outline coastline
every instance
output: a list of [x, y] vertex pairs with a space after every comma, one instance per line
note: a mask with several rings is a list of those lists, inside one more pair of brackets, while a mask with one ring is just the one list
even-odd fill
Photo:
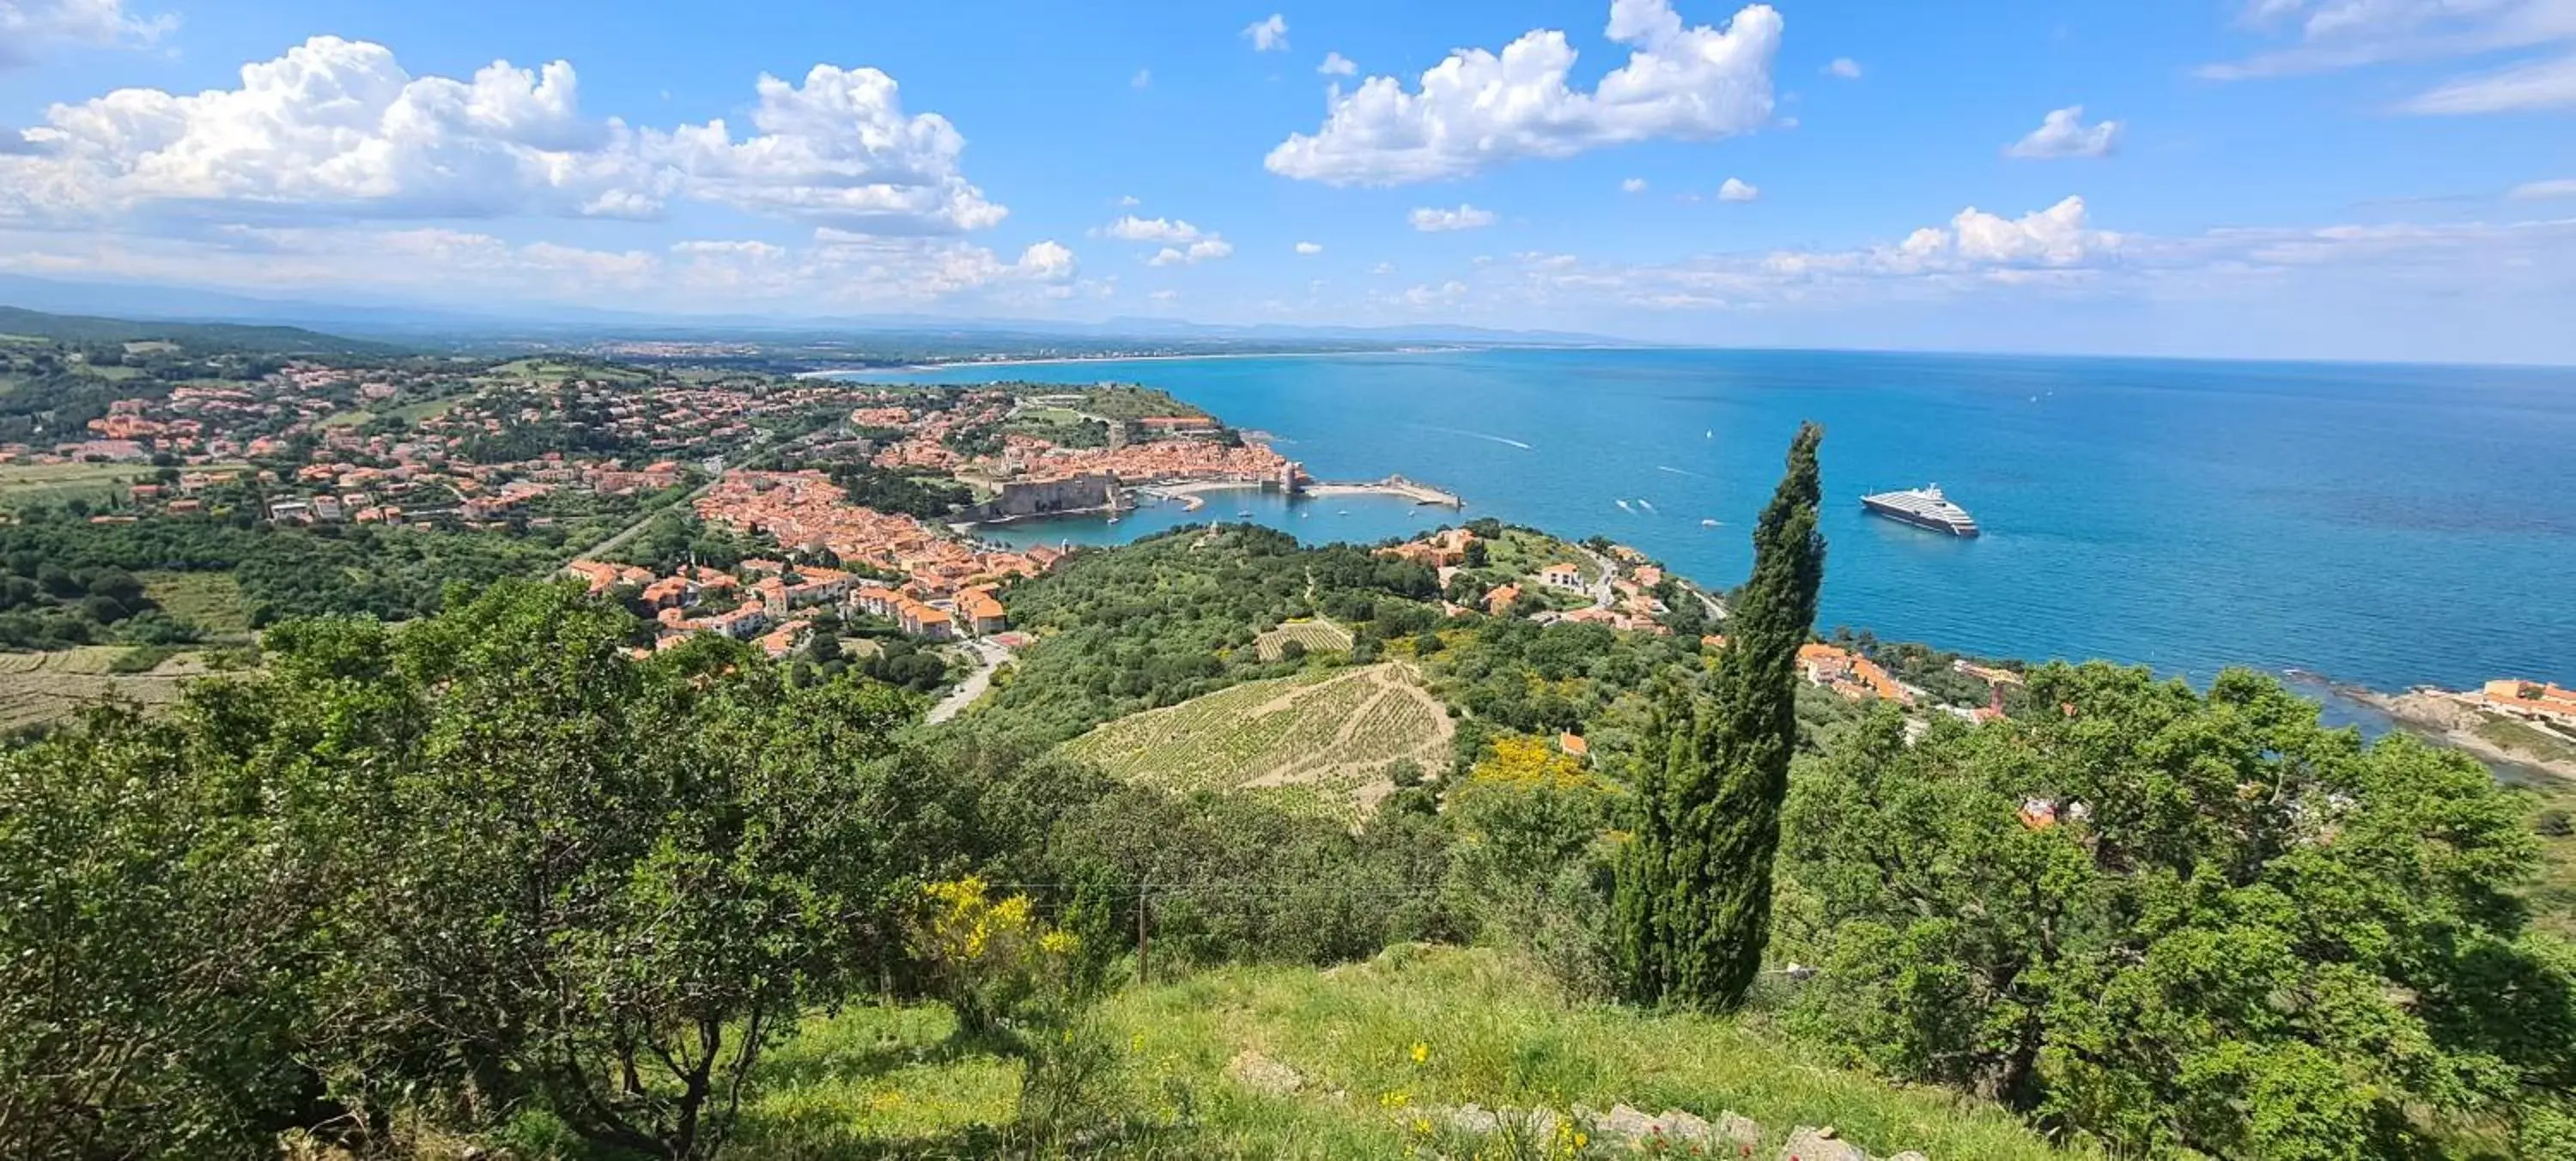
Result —
[[2490, 766], [2508, 768], [2529, 777], [2546, 778], [2562, 784], [2576, 784], [2576, 761], [2557, 760], [2504, 746], [2476, 732], [2475, 727], [2487, 716], [2448, 693], [2423, 688], [2396, 694], [2330, 681], [2319, 681], [2330, 694], [2381, 713], [2396, 726], [2428, 742], [2467, 752]]
[[[1125, 354], [1077, 355], [991, 360], [968, 359], [915, 363], [892, 367], [803, 371], [794, 373], [796, 379], [819, 379], [946, 370], [963, 368], [1036, 366], [1107, 362], [1145, 362], [1241, 359], [1346, 357], [1356, 355], [1410, 355], [1456, 353], [1486, 348], [1459, 346], [1436, 347], [1368, 348], [1267, 352], [1220, 352], [1179, 354], [1129, 355]], [[1515, 346], [1509, 349], [1556, 349], [1560, 348]]]

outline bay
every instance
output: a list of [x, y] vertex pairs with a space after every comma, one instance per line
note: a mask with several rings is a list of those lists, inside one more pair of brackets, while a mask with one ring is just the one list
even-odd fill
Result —
[[[1461, 493], [1468, 510], [1578, 538], [1598, 533], [1636, 546], [1712, 587], [1737, 584], [1749, 566], [1749, 532], [1799, 420], [1822, 422], [1829, 566], [1820, 621], [1995, 657], [2116, 659], [2203, 681], [2227, 665], [2308, 670], [2372, 686], [2461, 685], [2505, 675], [2576, 683], [2576, 369], [1971, 356], [1896, 353], [1661, 349], [1470, 351], [959, 366], [860, 377], [929, 383], [1122, 381], [1162, 388], [1241, 427], [1264, 430], [1319, 479], [1357, 481], [1399, 472]], [[1309, 539], [1371, 541], [1459, 516], [1329, 500], [1295, 502], [1218, 493], [1200, 513], [1154, 508], [1111, 525], [1088, 519], [1012, 526], [1005, 539], [1115, 542], [1191, 520], [1252, 518]], [[1861, 494], [1937, 482], [1978, 518], [1987, 535], [1960, 541], [1864, 515]]]

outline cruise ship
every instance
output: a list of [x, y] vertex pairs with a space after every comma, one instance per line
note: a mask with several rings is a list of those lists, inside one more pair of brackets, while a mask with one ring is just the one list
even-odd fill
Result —
[[1913, 525], [1962, 537], [1977, 537], [1979, 529], [1973, 517], [1963, 509], [1945, 497], [1936, 483], [1922, 488], [1887, 492], [1863, 496], [1862, 502], [1865, 509], [1878, 515]]

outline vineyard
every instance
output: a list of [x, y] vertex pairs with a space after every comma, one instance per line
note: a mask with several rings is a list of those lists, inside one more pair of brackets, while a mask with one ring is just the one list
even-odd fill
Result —
[[1433, 770], [1443, 762], [1453, 729], [1444, 709], [1404, 666], [1385, 664], [1353, 669], [1325, 670], [1242, 685], [1178, 704], [1109, 722], [1067, 744], [1068, 754], [1097, 764], [1114, 776], [1182, 789], [1301, 788], [1332, 804], [1368, 808], [1391, 790], [1384, 771], [1394, 760], [1410, 758]]
[[[9, 731], [63, 718], [114, 698], [149, 707], [177, 701], [182, 677], [161, 671], [146, 674], [120, 675], [108, 673], [108, 663], [126, 650], [115, 646], [90, 646], [62, 651], [38, 653], [0, 653], [0, 731]], [[183, 665], [164, 665], [163, 671], [182, 669]], [[202, 672], [201, 667], [185, 666], [192, 672]]]
[[1260, 635], [1254, 642], [1258, 655], [1264, 661], [1280, 660], [1283, 644], [1295, 640], [1309, 653], [1328, 651], [1348, 652], [1354, 642], [1349, 631], [1328, 620], [1292, 620]]

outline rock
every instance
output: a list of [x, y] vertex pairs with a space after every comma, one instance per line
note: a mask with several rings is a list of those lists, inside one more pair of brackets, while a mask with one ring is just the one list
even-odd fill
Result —
[[1686, 1111], [1667, 1108], [1655, 1118], [1655, 1123], [1661, 1130], [1666, 1139], [1678, 1143], [1695, 1143], [1713, 1146], [1712, 1128], [1708, 1121]]
[[1918, 1151], [1909, 1150], [1898, 1154], [1888, 1161], [1930, 1161], [1926, 1155]]
[[1450, 1112], [1448, 1119], [1452, 1127], [1461, 1132], [1478, 1135], [1490, 1134], [1499, 1127], [1500, 1122], [1496, 1115], [1473, 1103], [1469, 1103]]
[[1235, 1055], [1226, 1066], [1224, 1075], [1244, 1087], [1263, 1094], [1282, 1096], [1293, 1095], [1302, 1087], [1304, 1078], [1293, 1068], [1247, 1048]]
[[1752, 1146], [1759, 1145], [1764, 1131], [1759, 1124], [1730, 1110], [1724, 1110], [1718, 1119], [1715, 1129], [1717, 1136], [1713, 1143]]
[[1632, 1107], [1620, 1102], [1607, 1113], [1594, 1119], [1595, 1132], [1605, 1137], [1617, 1137], [1632, 1142], [1641, 1141], [1653, 1133], [1657, 1120]]
[[1867, 1152], [1837, 1138], [1831, 1126], [1820, 1128], [1797, 1126], [1779, 1154], [1779, 1161], [1870, 1161]]

